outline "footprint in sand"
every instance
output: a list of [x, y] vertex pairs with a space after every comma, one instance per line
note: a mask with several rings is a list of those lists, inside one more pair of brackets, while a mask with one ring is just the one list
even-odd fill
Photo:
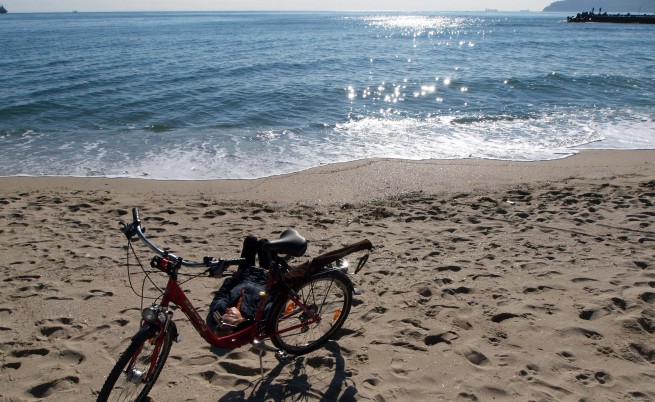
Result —
[[49, 338], [59, 338], [63, 337], [64, 329], [64, 327], [58, 326], [45, 326], [40, 329], [40, 333], [45, 336]]
[[651, 334], [655, 333], [655, 322], [653, 318], [654, 317], [643, 316], [639, 318], [637, 318], [636, 322], [640, 325], [642, 329]]
[[457, 333], [452, 331], [447, 331], [442, 333], [427, 335], [424, 339], [424, 344], [427, 346], [431, 346], [436, 345], [440, 343], [451, 344], [454, 340], [458, 339]]
[[443, 289], [442, 291], [442, 295], [445, 294], [449, 295], [464, 294], [468, 294], [472, 292], [471, 288], [466, 287], [462, 286], [461, 287], [455, 288], [451, 288]]
[[630, 343], [630, 349], [638, 354], [645, 360], [651, 363], [655, 363], [655, 349], [651, 346], [646, 345], [639, 343]]
[[627, 401], [633, 401], [648, 402], [652, 401], [650, 394], [652, 393], [648, 393], [639, 391], [633, 391], [628, 393], [625, 397], [626, 402]]
[[23, 364], [19, 361], [15, 362], [11, 362], [3, 363], [2, 366], [3, 369], [7, 368], [8, 369], [18, 370], [22, 365]]
[[44, 336], [49, 339], [69, 339], [72, 337], [71, 330], [76, 330], [80, 329], [76, 326], [72, 326], [73, 322], [72, 318], [66, 317], [62, 317], [55, 319], [51, 319], [41, 320], [36, 323], [39, 327], [39, 332]]
[[108, 210], [107, 213], [108, 215], [123, 216], [128, 214], [128, 211], [123, 209], [110, 209], [112, 210]]
[[460, 392], [458, 395], [459, 398], [466, 400], [474, 401], [475, 402], [480, 401], [480, 400], [474, 393], [464, 392]]
[[603, 335], [597, 332], [583, 328], [577, 327], [570, 327], [558, 332], [565, 338], [573, 336], [583, 336], [589, 339], [597, 340], [603, 339]]
[[610, 374], [604, 371], [599, 371], [594, 374], [594, 379], [600, 384], [604, 385], [608, 385], [612, 382], [613, 378]]
[[655, 303], [655, 293], [651, 292], [646, 292], [642, 294], [641, 293], [640, 297], [644, 302], [652, 304]]
[[87, 357], [82, 353], [75, 350], [69, 349], [64, 349], [59, 351], [60, 360], [61, 359], [71, 364], [80, 365]]
[[621, 298], [617, 297], [612, 297], [614, 298], [611, 298], [612, 303], [620, 309], [622, 310], [626, 310], [627, 308], [627, 301]]
[[609, 356], [615, 358], [621, 358], [615, 353], [614, 349], [608, 346], [600, 346], [596, 348], [596, 351], [600, 354], [607, 356]]
[[12, 356], [20, 358], [24, 357], [41, 356], [45, 356], [49, 354], [50, 352], [51, 351], [45, 348], [32, 348], [30, 349], [22, 349], [14, 350], [11, 354], [13, 355]]
[[20, 276], [11, 277], [4, 280], [4, 282], [12, 282], [16, 281], [31, 282], [39, 279], [42, 277], [39, 275], [18, 275]]
[[576, 380], [587, 386], [593, 386], [598, 384], [605, 385], [611, 383], [613, 378], [608, 372], [600, 371], [595, 373], [588, 372], [584, 372], [575, 376]]
[[490, 344], [494, 346], [498, 346], [508, 337], [506, 333], [502, 331], [497, 331], [490, 336], [487, 339]]
[[476, 350], [472, 349], [468, 349], [463, 352], [464, 355], [468, 361], [477, 366], [484, 366], [489, 364], [490, 360], [482, 353]]
[[599, 281], [596, 279], [584, 277], [579, 277], [577, 278], [573, 278], [571, 281], [571, 282], [576, 283], [595, 282]]
[[499, 323], [513, 318], [525, 318], [524, 316], [511, 313], [507, 312], [503, 312], [495, 315], [491, 317], [491, 321], [495, 323]]
[[71, 301], [75, 299], [71, 297], [59, 296], [48, 296], [44, 298], [44, 300], [48, 300], [65, 301]]
[[306, 365], [315, 369], [324, 368], [330, 369], [334, 369], [335, 363], [334, 358], [327, 356], [315, 355], [317, 356], [309, 356], [306, 360]]
[[86, 203], [82, 203], [80, 204], [72, 205], [67, 208], [72, 212], [77, 212], [81, 210], [86, 210], [97, 211], [97, 209], [93, 208], [92, 205]]
[[561, 357], [563, 359], [569, 362], [574, 362], [576, 359], [575, 355], [571, 352], [567, 351], [562, 351], [556, 354]]
[[526, 379], [528, 381], [532, 381], [539, 371], [539, 367], [537, 365], [533, 364], [528, 364], [525, 369], [520, 370], [518, 374], [522, 377]]
[[650, 264], [644, 261], [633, 261], [634, 265], [641, 269], [647, 269], [650, 265]]
[[44, 398], [49, 396], [57, 392], [64, 391], [72, 388], [80, 382], [79, 377], [75, 376], [69, 376], [48, 382], [31, 387], [28, 391], [30, 394], [37, 398]]
[[363, 383], [364, 385], [369, 387], [370, 388], [376, 388], [383, 382], [379, 377], [375, 376], [376, 377], [369, 378], [364, 380]]
[[124, 319], [117, 319], [112, 322], [118, 325], [118, 326], [123, 327], [130, 323], [130, 320]]
[[387, 308], [382, 306], [377, 306], [379, 307], [375, 307], [361, 317], [361, 320], [365, 322], [369, 322], [379, 317], [387, 312], [388, 310]]
[[208, 355], [189, 357], [191, 358], [184, 359], [183, 364], [184, 365], [196, 366], [200, 366], [209, 365], [215, 363], [217, 360], [216, 356], [212, 354], [213, 355]]
[[85, 296], [84, 299], [85, 301], [90, 299], [94, 297], [101, 297], [108, 296], [110, 297], [114, 295], [113, 292], [109, 291], [105, 291], [96, 289], [89, 291], [90, 295]]
[[228, 373], [237, 375], [241, 376], [252, 377], [260, 375], [260, 369], [257, 367], [249, 367], [235, 362], [229, 361], [220, 361], [218, 364]]
[[196, 374], [199, 376], [210, 384], [218, 383], [222, 383], [222, 381], [221, 377], [218, 372], [211, 370], [200, 372]]
[[439, 272], [451, 271], [449, 272], [457, 272], [461, 271], [461, 267], [459, 266], [452, 265], [449, 265], [445, 266], [440, 266], [435, 269]]
[[610, 314], [612, 312], [608, 308], [594, 307], [595, 308], [586, 309], [579, 313], [579, 318], [585, 320], [596, 320], [602, 317]]
[[48, 285], [41, 283], [37, 283], [39, 284], [25, 286], [18, 288], [16, 293], [11, 296], [12, 298], [17, 299], [28, 298], [38, 296], [43, 293], [43, 290], [48, 289]]

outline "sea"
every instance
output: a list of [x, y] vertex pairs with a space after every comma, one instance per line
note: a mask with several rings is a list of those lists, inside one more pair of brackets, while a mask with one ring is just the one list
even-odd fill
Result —
[[131, 178], [189, 180], [258, 178], [295, 172], [317, 166], [367, 158], [438, 159], [478, 158], [517, 161], [535, 161], [569, 157], [583, 149], [655, 149], [655, 25], [566, 23], [566, 14], [482, 12], [441, 13], [211, 12], [73, 13], [11, 13], [0, 16], [0, 176], [127, 177]]

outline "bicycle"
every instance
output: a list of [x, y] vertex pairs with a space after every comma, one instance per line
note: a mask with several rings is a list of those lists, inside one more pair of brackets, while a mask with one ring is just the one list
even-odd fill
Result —
[[[156, 254], [149, 263], [151, 267], [168, 275], [168, 282], [155, 302], [142, 310], [140, 328], [107, 377], [96, 401], [144, 401], [161, 373], [174, 341], [179, 341], [177, 328], [170, 305], [174, 304], [184, 313], [200, 336], [210, 345], [224, 349], [235, 349], [250, 343], [260, 354], [260, 364], [264, 351], [274, 352], [277, 359], [283, 363], [322, 347], [343, 325], [350, 311], [355, 288], [343, 266], [337, 265], [346, 255], [365, 250], [370, 251], [373, 246], [369, 240], [363, 240], [345, 247], [323, 254], [293, 268], [282, 255], [296, 257], [304, 255], [308, 242], [297, 232], [291, 229], [284, 231], [277, 240], [265, 241], [262, 246], [271, 256], [270, 266], [266, 268], [268, 275], [267, 284], [259, 294], [260, 300], [254, 319], [238, 327], [230, 334], [218, 336], [212, 331], [188, 298], [178, 282], [179, 272], [182, 267], [205, 268], [197, 277], [207, 274], [212, 277], [228, 275], [227, 267], [245, 264], [245, 259], [219, 259], [204, 257], [202, 262], [188, 261], [158, 248], [147, 239], [142, 228], [138, 208], [132, 209], [132, 223], [122, 223], [121, 230], [128, 240], [128, 268], [130, 250], [137, 256], [131, 242], [136, 236]], [[369, 252], [359, 258], [354, 274], [358, 273], [368, 261]], [[270, 339], [274, 346], [265, 343], [264, 339]]]

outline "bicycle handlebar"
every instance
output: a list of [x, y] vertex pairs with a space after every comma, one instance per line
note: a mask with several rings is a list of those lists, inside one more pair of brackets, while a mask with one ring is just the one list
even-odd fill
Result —
[[[122, 226], [122, 231], [129, 240], [135, 236], [142, 240], [151, 250], [160, 256], [175, 260], [179, 260], [182, 266], [191, 267], [206, 267], [211, 270], [209, 271], [218, 269], [221, 270], [229, 266], [239, 265], [247, 261], [243, 258], [217, 260], [213, 257], [204, 257], [202, 262], [195, 262], [182, 259], [166, 251], [160, 249], [147, 239], [141, 226], [140, 216], [138, 208], [132, 208], [132, 215], [133, 219], [132, 223], [128, 224], [121, 222]], [[210, 274], [214, 275], [211, 271]]]

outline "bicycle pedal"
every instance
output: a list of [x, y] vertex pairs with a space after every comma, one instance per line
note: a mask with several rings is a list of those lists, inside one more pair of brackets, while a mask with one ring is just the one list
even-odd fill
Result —
[[277, 352], [276, 351], [275, 356], [279, 363], [285, 365], [293, 361], [296, 357], [295, 355], [288, 354], [285, 352], [281, 350]]

